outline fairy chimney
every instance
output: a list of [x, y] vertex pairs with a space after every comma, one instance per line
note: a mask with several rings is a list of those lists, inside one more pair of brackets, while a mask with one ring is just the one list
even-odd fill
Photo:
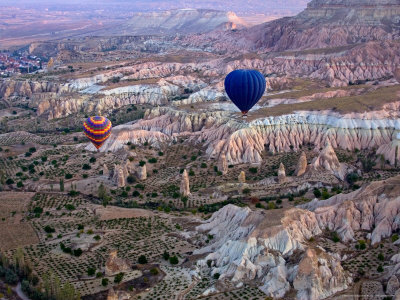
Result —
[[190, 195], [190, 191], [189, 178], [188, 174], [186, 169], [185, 169], [182, 174], [182, 176], [180, 188], [180, 192], [183, 196], [187, 196]]
[[303, 175], [306, 171], [307, 167], [307, 158], [305, 153], [304, 150], [301, 154], [301, 155], [297, 164], [297, 166], [295, 172], [295, 176], [299, 176]]

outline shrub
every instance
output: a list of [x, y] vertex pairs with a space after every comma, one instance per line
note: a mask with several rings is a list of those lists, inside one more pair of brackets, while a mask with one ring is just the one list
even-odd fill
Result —
[[366, 242], [364, 240], [360, 240], [358, 241], [359, 245], [359, 249], [361, 250], [365, 250], [366, 248]]
[[393, 242], [397, 241], [399, 238], [398, 234], [394, 234], [394, 236], [393, 234], [391, 238], [392, 242]]
[[214, 279], [218, 280], [220, 276], [220, 274], [219, 273], [215, 273], [213, 276]]
[[201, 163], [200, 167], [203, 168], [207, 168], [207, 164], [203, 162], [204, 163]]
[[90, 170], [91, 168], [91, 166], [87, 164], [83, 164], [82, 169], [85, 170]]
[[127, 182], [130, 184], [132, 184], [136, 182], [136, 180], [134, 176], [133, 175], [129, 175], [127, 178]]
[[96, 158], [95, 157], [91, 157], [89, 160], [90, 163], [95, 163], [96, 162]]
[[165, 154], [161, 151], [159, 151], [158, 154], [159, 156], [163, 156]]
[[336, 243], [340, 241], [340, 238], [337, 232], [332, 232], [331, 236], [333, 241], [334, 242]]
[[146, 257], [145, 255], [141, 255], [140, 257], [139, 255], [138, 262], [140, 264], [147, 264], [147, 262], [148, 262]]
[[29, 157], [33, 154], [30, 152], [26, 152], [25, 155], [25, 157]]
[[144, 190], [145, 188], [145, 186], [144, 185], [139, 183], [140, 184], [136, 184], [135, 187], [137, 189]]
[[29, 152], [33, 153], [36, 152], [36, 148], [35, 147], [31, 147], [30, 149], [29, 147]]
[[103, 278], [101, 282], [102, 286], [107, 286], [109, 281], [108, 278]]
[[157, 163], [157, 159], [155, 158], [152, 158], [148, 159], [148, 162], [153, 164], [156, 163]]
[[76, 248], [73, 252], [74, 256], [78, 257], [82, 255], [83, 251], [79, 248], [77, 250]]
[[37, 214], [41, 214], [43, 212], [43, 208], [41, 207], [36, 207], [33, 209], [33, 213]]
[[46, 162], [47, 160], [47, 156], [42, 156], [41, 158], [42, 162]]
[[70, 179], [74, 176], [72, 174], [68, 173], [66, 174], [65, 175], [65, 179]]
[[243, 190], [243, 194], [246, 194], [247, 195], [251, 193], [251, 190], [248, 188], [244, 188]]
[[101, 272], [97, 272], [96, 274], [96, 278], [100, 278], [103, 277], [103, 273]]
[[189, 170], [188, 175], [190, 176], [194, 176], [195, 174], [196, 173], [192, 170]]
[[377, 269], [377, 271], [381, 273], [382, 271], [383, 273], [384, 269], [382, 265], [379, 265]]
[[192, 157], [191, 155], [191, 160], [194, 161], [198, 158], [196, 157], [198, 156], [194, 155]]
[[175, 265], [179, 263], [179, 258], [178, 260], [177, 256], [173, 256], [169, 258], [169, 260], [170, 264], [171, 264]]
[[140, 162], [139, 160], [139, 166], [143, 167], [146, 163], [146, 162], [141, 160]]
[[384, 257], [383, 253], [379, 253], [377, 258], [381, 261], [384, 261]]
[[140, 194], [137, 190], [134, 190], [132, 194], [133, 197], [137, 197], [141, 195]]
[[150, 268], [150, 273], [155, 276], [156, 275], [160, 274], [159, 273], [158, 269], [156, 268], [152, 268], [151, 270]]
[[72, 204], [66, 204], [65, 207], [67, 210], [71, 211], [75, 210], [75, 206]]
[[92, 276], [95, 275], [96, 269], [93, 267], [89, 267], [87, 271], [88, 276]]
[[10, 178], [6, 180], [6, 184], [9, 185], [14, 184], [14, 180]]
[[313, 190], [314, 195], [316, 198], [320, 198], [322, 194], [320, 190], [318, 188], [314, 188], [314, 192]]
[[258, 170], [256, 167], [251, 167], [250, 169], [249, 167], [249, 172], [255, 174], [259, 171]]
[[98, 235], [95, 235], [93, 238], [97, 241], [98, 241], [102, 238]]
[[168, 252], [165, 250], [163, 254], [163, 256], [164, 260], [168, 260], [170, 256]]
[[55, 231], [56, 230], [49, 225], [47, 225], [44, 227], [44, 231], [47, 233], [54, 233]]
[[17, 186], [18, 188], [22, 188], [24, 185], [22, 181], [18, 181], [20, 182], [17, 182]]

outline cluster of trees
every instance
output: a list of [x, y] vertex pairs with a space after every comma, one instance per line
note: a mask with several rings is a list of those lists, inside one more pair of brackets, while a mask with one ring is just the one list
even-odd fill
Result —
[[9, 284], [15, 285], [20, 281], [22, 290], [31, 300], [80, 300], [80, 295], [69, 282], [62, 282], [58, 277], [51, 273], [42, 277], [42, 284], [39, 288], [39, 278], [34, 273], [30, 263], [26, 258], [22, 249], [17, 249], [11, 261], [2, 253], [0, 253], [0, 278]]

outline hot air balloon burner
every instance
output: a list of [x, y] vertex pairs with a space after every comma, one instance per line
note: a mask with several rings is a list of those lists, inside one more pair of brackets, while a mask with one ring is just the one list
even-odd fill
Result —
[[242, 114], [242, 118], [246, 119], [247, 117], [247, 115], [248, 111], [243, 111], [241, 112]]

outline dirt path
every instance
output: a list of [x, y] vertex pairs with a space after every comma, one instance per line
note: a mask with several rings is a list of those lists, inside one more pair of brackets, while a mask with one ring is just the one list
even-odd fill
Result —
[[19, 284], [14, 288], [13, 289], [17, 294], [20, 299], [25, 300], [30, 300], [30, 298], [26, 296], [23, 292], [21, 288], [21, 283], [17, 283]]
[[178, 300], [183, 300], [186, 294], [188, 294], [194, 286], [198, 285], [197, 284], [200, 280], [198, 278], [194, 278], [193, 282], [187, 287], [189, 288], [187, 288], [178, 294], [177, 299]]

